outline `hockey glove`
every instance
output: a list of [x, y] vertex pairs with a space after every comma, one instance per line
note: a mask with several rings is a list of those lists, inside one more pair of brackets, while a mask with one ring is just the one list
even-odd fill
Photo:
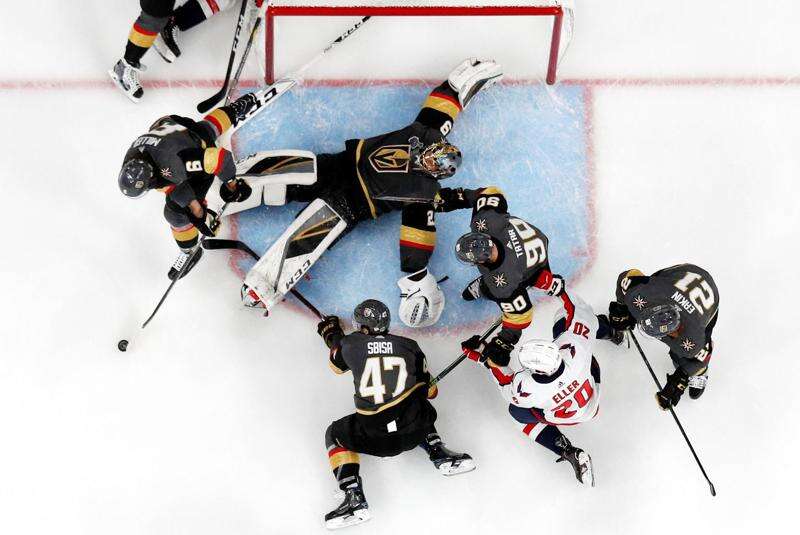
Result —
[[471, 206], [465, 197], [463, 188], [441, 188], [434, 199], [433, 205], [436, 212], [449, 212], [457, 209], [468, 208]]
[[427, 398], [429, 399], [433, 399], [437, 397], [438, 395], [438, 386], [435, 384], [429, 386], [428, 391]]
[[614, 329], [621, 330], [628, 330], [636, 325], [636, 321], [631, 314], [627, 306], [623, 303], [614, 301], [609, 304], [609, 322]]
[[667, 376], [667, 381], [662, 390], [656, 393], [656, 400], [659, 406], [663, 410], [668, 410], [669, 408], [677, 405], [688, 384], [688, 377], [682, 369], [678, 368], [673, 374]]
[[514, 345], [509, 343], [496, 335], [486, 347], [483, 353], [489, 365], [493, 367], [498, 367], [507, 366], [510, 361], [510, 355]]
[[479, 277], [474, 280], [468, 284], [462, 292], [462, 299], [466, 301], [472, 301], [477, 299], [481, 297], [482, 293], [481, 286], [482, 277]]
[[214, 237], [219, 229], [220, 222], [217, 218], [217, 213], [203, 206], [203, 213], [202, 217], [197, 217], [189, 210], [187, 210], [189, 220], [198, 230], [202, 234], [207, 237]]
[[471, 360], [478, 362], [484, 362], [487, 358], [480, 352], [483, 344], [479, 335], [472, 335], [469, 339], [462, 341], [461, 345], [463, 353]]
[[248, 199], [252, 192], [252, 188], [242, 179], [236, 179], [220, 185], [220, 196], [223, 201], [227, 203], [237, 203]]
[[327, 347], [332, 349], [345, 336], [338, 316], [332, 315], [334, 316], [326, 316], [318, 323], [317, 330], [318, 334], [322, 337]]

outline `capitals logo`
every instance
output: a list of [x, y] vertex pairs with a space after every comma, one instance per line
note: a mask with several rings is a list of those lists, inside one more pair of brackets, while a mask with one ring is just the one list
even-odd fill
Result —
[[410, 145], [388, 145], [377, 148], [369, 157], [369, 161], [374, 170], [380, 173], [393, 172], [408, 172], [410, 165]]
[[[454, 177], [439, 182], [441, 187], [473, 189], [494, 185], [505, 194], [510, 213], [538, 227], [547, 237], [550, 268], [574, 285], [592, 262], [594, 189], [588, 169], [584, 90], [580, 85], [553, 86], [554, 98], [541, 85], [516, 82], [510, 85], [499, 84], [477, 94], [469, 107], [460, 114], [446, 138], [464, 154], [463, 163]], [[324, 313], [349, 318], [355, 305], [368, 298], [380, 299], [391, 309], [392, 331], [420, 337], [478, 332], [501, 314], [498, 305], [483, 298], [465, 302], [460, 296], [465, 287], [480, 275], [475, 267], [459, 263], [453, 252], [457, 238], [470, 230], [471, 210], [465, 209], [443, 214], [431, 212], [431, 231], [435, 233], [435, 247], [427, 267], [438, 280], [447, 275], [450, 280], [439, 284], [447, 303], [435, 327], [409, 330], [397, 319], [400, 297], [396, 281], [407, 274], [401, 271], [399, 242], [401, 215], [398, 211], [360, 224], [322, 255], [296, 287]], [[331, 85], [317, 84], [284, 95], [238, 131], [233, 142], [238, 156], [271, 148], [306, 149], [318, 155], [341, 153], [347, 139], [363, 139], [397, 130], [413, 122], [435, 83], [363, 84], [344, 85], [339, 81]], [[235, 236], [260, 253], [266, 251], [292, 222], [304, 205], [294, 201], [284, 206], [262, 206], [230, 217]], [[388, 145], [368, 154], [369, 164], [379, 173], [405, 172], [414, 165], [408, 145]], [[238, 256], [230, 256], [238, 275], [245, 275], [253, 261]], [[536, 291], [530, 291], [531, 299], [552, 299]], [[293, 306], [291, 296], [279, 307]]]

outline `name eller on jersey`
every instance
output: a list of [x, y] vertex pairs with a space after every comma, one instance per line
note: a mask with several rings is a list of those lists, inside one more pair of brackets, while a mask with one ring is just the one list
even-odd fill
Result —
[[393, 353], [393, 343], [388, 341], [383, 341], [377, 342], [367, 342], [367, 354], [389, 354]]
[[578, 389], [579, 385], [578, 380], [573, 380], [570, 384], [560, 390], [560, 392], [556, 393], [552, 398], [554, 402], [558, 403], [562, 401], [571, 395], [574, 391]]

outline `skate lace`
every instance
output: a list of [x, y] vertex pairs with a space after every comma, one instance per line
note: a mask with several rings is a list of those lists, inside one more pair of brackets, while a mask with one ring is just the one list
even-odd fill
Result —
[[180, 271], [188, 259], [190, 254], [182, 253], [176, 260], [174, 264], [173, 263], [173, 268], [178, 271]]
[[705, 388], [708, 378], [706, 375], [702, 375], [698, 376], [690, 376], [688, 382], [690, 388], [703, 389]]
[[130, 88], [139, 88], [141, 84], [139, 80], [139, 69], [132, 66], [129, 68], [125, 69], [123, 79], [126, 85]]

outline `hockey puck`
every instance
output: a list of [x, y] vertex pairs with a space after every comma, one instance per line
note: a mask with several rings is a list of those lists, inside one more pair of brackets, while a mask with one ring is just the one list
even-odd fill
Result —
[[119, 350], [119, 351], [124, 352], [127, 350], [128, 344], [128, 340], [123, 339], [118, 342], [117, 346]]

